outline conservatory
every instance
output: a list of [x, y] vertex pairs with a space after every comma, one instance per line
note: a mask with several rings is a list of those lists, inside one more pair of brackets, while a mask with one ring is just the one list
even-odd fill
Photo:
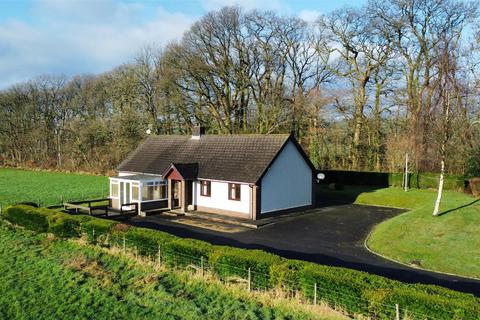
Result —
[[145, 211], [159, 209], [168, 207], [167, 192], [168, 185], [166, 180], [163, 179], [162, 176], [152, 175], [121, 175], [123, 176], [110, 177], [110, 193], [111, 205], [113, 209], [125, 211], [130, 210], [136, 210], [139, 215], [145, 212]]

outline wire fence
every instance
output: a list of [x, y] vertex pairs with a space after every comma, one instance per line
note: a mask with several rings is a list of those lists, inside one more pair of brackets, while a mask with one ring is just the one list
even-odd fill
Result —
[[[307, 283], [298, 280], [278, 279], [272, 284], [271, 274], [265, 273], [223, 262], [213, 261], [206, 256], [195, 256], [169, 250], [160, 245], [139, 244], [123, 236], [116, 237], [108, 233], [104, 233], [92, 230], [81, 230], [87, 237], [90, 243], [104, 247], [113, 247], [126, 254], [132, 255], [136, 258], [141, 258], [159, 266], [174, 270], [180, 270], [190, 272], [204, 276], [211, 276], [226, 284], [232, 284], [243, 286], [247, 292], [263, 292], [289, 299], [294, 299], [301, 303], [313, 305], [322, 304], [344, 312], [348, 310], [350, 314], [362, 314], [373, 319], [418, 319], [433, 320], [437, 318], [426, 314], [411, 310], [408, 305], [387, 304], [362, 297], [343, 290], [340, 287], [336, 289], [322, 287], [322, 283], [313, 282]], [[456, 318], [453, 314], [451, 319]], [[366, 315], [364, 310], [368, 310]]]
[[0, 199], [0, 213], [3, 207], [4, 208], [11, 205], [20, 204], [34, 204], [39, 207], [54, 207], [63, 205], [64, 202], [71, 202], [88, 201], [94, 199], [103, 199], [109, 197], [109, 192], [108, 188], [102, 191], [92, 192], [81, 192], [75, 195], [64, 194], [60, 194], [51, 196], [43, 197], [37, 197], [33, 196], [27, 197], [10, 197], [7, 199]]

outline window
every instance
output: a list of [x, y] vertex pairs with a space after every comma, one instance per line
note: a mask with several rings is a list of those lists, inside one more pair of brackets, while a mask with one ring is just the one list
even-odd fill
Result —
[[200, 190], [201, 196], [211, 197], [211, 182], [209, 181], [201, 180], [200, 183]]
[[145, 183], [142, 189], [142, 201], [149, 201], [166, 199], [167, 197], [167, 187], [163, 181], [154, 181], [156, 182], [151, 182]]
[[233, 200], [240, 201], [241, 199], [241, 186], [242, 185], [238, 184], [229, 183], [229, 200]]
[[111, 182], [110, 187], [111, 185], [111, 191], [110, 193], [111, 197], [116, 198], [118, 198], [119, 194], [119, 186], [118, 182]]
[[137, 184], [132, 184], [132, 195], [131, 200], [134, 201], [138, 201], [139, 199], [139, 185]]

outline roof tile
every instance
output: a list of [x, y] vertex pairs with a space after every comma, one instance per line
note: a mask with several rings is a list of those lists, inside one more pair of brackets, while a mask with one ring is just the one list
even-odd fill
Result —
[[252, 183], [256, 183], [271, 162], [286, 142], [290, 136], [285, 134], [273, 135], [255, 135], [204, 135], [199, 140], [192, 139], [188, 136], [171, 135], [155, 136], [150, 136], [117, 167], [117, 171], [124, 171], [148, 174], [163, 174], [171, 164], [187, 164], [198, 163], [198, 178]]

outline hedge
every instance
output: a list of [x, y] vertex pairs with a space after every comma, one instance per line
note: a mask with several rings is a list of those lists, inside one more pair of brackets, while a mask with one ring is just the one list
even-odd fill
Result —
[[174, 241], [177, 237], [167, 233], [144, 228], [128, 227], [123, 230], [119, 230], [114, 228], [112, 232], [112, 238], [118, 243], [122, 243], [124, 238], [126, 242], [131, 248], [132, 244], [137, 250], [139, 254], [145, 255], [156, 256], [158, 253], [159, 247], [165, 246], [169, 241]]
[[364, 272], [343, 268], [326, 266], [308, 262], [283, 258], [279, 256], [259, 250], [251, 250], [214, 245], [198, 240], [180, 238], [164, 232], [128, 226], [111, 221], [87, 216], [74, 216], [48, 209], [40, 209], [22, 205], [6, 208], [3, 216], [6, 220], [37, 232], [51, 232], [63, 237], [72, 237], [79, 236], [81, 231], [90, 233], [93, 228], [98, 236], [105, 236], [120, 245], [124, 238], [129, 247], [135, 246], [141, 255], [157, 255], [159, 247], [167, 265], [187, 266], [193, 263], [198, 266], [199, 260], [203, 258], [204, 263], [223, 277], [238, 276], [246, 279], [250, 268], [252, 279], [252, 287], [264, 289], [281, 286], [287, 290], [299, 290], [307, 299], [313, 299], [315, 283], [317, 286], [317, 298], [333, 305], [340, 306], [349, 313], [365, 314], [381, 319], [393, 319], [395, 311], [394, 307], [396, 303], [413, 318], [423, 315], [436, 319], [479, 319], [480, 311], [480, 300], [472, 295], [432, 285], [408, 284]]
[[253, 282], [255, 286], [263, 289], [272, 287], [275, 282], [271, 277], [270, 272], [274, 266], [281, 263], [283, 259], [276, 255], [259, 250], [249, 250], [225, 246], [215, 246], [215, 250], [210, 255], [209, 262], [217, 273], [222, 277], [237, 276], [245, 278], [248, 276], [248, 269], [250, 269], [253, 274]]
[[199, 266], [202, 259], [205, 259], [204, 263], [206, 263], [208, 258], [214, 251], [214, 246], [206, 242], [198, 240], [192, 239], [178, 238], [170, 242], [165, 243], [162, 247], [163, 251], [162, 255], [168, 265], [173, 266], [180, 266], [184, 267], [193, 264]]
[[12, 223], [16, 224], [30, 230], [38, 232], [47, 232], [49, 227], [47, 218], [50, 212], [45, 209], [38, 209], [31, 206], [25, 205], [15, 205], [17, 206], [8, 207], [3, 214], [4, 218]]
[[80, 225], [80, 221], [72, 216], [59, 212], [55, 213], [57, 214], [52, 214], [47, 216], [48, 226], [49, 224], [48, 232], [55, 234], [57, 236], [65, 238], [70, 237], [76, 237], [81, 234]]
[[[336, 183], [354, 185], [363, 185], [381, 187], [387, 187], [392, 186], [399, 187], [403, 186], [404, 180], [404, 173], [398, 173], [366, 172], [356, 171], [326, 170], [328, 171], [319, 171], [325, 174], [325, 178], [319, 182], [322, 184]], [[432, 188], [434, 189], [438, 187], [439, 174], [435, 173], [409, 173], [409, 187], [412, 188], [427, 189]], [[447, 190], [462, 190], [465, 185], [465, 180], [463, 175], [459, 175], [445, 174], [444, 187]]]
[[389, 287], [390, 280], [363, 272], [341, 268], [324, 266], [312, 263], [306, 263], [304, 267], [299, 272], [300, 281], [303, 291], [307, 297], [313, 298], [314, 292], [314, 284], [316, 283], [318, 287], [317, 297], [333, 305], [339, 305], [344, 309], [354, 313], [371, 314], [367, 300], [363, 296], [364, 290], [372, 288], [375, 293], [381, 292], [381, 290]]

